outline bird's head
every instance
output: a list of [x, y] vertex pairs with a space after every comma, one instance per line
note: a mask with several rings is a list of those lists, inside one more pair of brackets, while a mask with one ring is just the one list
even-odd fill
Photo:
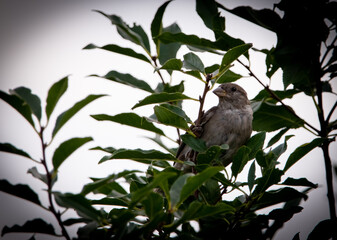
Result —
[[238, 103], [243, 105], [248, 103], [249, 105], [249, 100], [248, 100], [246, 91], [241, 87], [238, 85], [234, 83], [225, 83], [221, 84], [212, 92], [219, 97], [220, 101], [223, 100], [227, 102]]

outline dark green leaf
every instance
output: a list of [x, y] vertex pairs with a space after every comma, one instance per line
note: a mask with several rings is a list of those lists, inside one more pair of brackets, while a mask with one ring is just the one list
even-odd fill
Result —
[[254, 186], [255, 182], [255, 177], [256, 177], [255, 173], [256, 169], [255, 165], [255, 161], [252, 161], [252, 163], [249, 170], [248, 175], [248, 185], [250, 192], [251, 192]]
[[205, 73], [208, 74], [216, 72], [218, 70], [220, 66], [219, 64], [214, 64], [210, 66], [205, 68]]
[[189, 128], [187, 123], [185, 119], [179, 115], [169, 109], [162, 106], [155, 106], [154, 109], [155, 114], [159, 122], [166, 125], [171, 126], [182, 129], [186, 131], [189, 131]]
[[273, 169], [269, 169], [265, 172], [264, 172], [262, 177], [256, 180], [257, 184], [256, 189], [255, 187], [254, 193], [261, 193], [265, 191], [271, 186], [280, 182], [281, 178], [281, 177], [284, 173], [283, 171], [276, 168], [271, 168]]
[[303, 186], [313, 188], [317, 188], [318, 186], [318, 185], [313, 183], [309, 181], [305, 178], [296, 179], [292, 178], [288, 177], [290, 178], [288, 178], [282, 183], [283, 185], [298, 186]]
[[56, 235], [56, 234], [52, 225], [47, 223], [43, 220], [39, 218], [37, 219], [36, 219], [28, 221], [21, 226], [17, 225], [10, 227], [5, 226], [2, 230], [1, 236], [3, 236], [8, 233], [40, 233], [52, 235]]
[[160, 137], [160, 135], [156, 135], [156, 137], [145, 137], [148, 139], [154, 142], [164, 149], [168, 152], [172, 154], [173, 155], [177, 154], [176, 153], [176, 150], [172, 148], [170, 148], [164, 144]]
[[186, 122], [191, 123], [193, 122], [191, 120], [182, 109], [176, 106], [169, 104], [161, 104], [160, 106], [165, 108], [173, 112], [181, 117], [185, 119]]
[[94, 205], [99, 205], [120, 206], [128, 207], [128, 202], [125, 201], [121, 199], [117, 198], [111, 198], [105, 197], [107, 198], [103, 198], [98, 200], [91, 200], [91, 204]]
[[150, 45], [148, 37], [146, 33], [142, 27], [141, 26], [134, 23], [133, 27], [129, 29], [131, 29], [134, 32], [140, 36], [142, 45], [143, 46], [145, 51], [147, 51], [148, 54], [151, 53]]
[[20, 98], [14, 95], [10, 95], [0, 90], [0, 98], [7, 103], [17, 111], [34, 127], [34, 122], [32, 118], [32, 112], [29, 106]]
[[83, 48], [84, 49], [93, 49], [97, 48], [120, 54], [142, 60], [148, 63], [152, 63], [151, 62], [145, 55], [135, 52], [133, 49], [121, 47], [117, 45], [111, 44], [100, 47], [93, 44], [90, 44]]
[[70, 218], [64, 221], [63, 222], [64, 225], [66, 226], [70, 226], [74, 224], [83, 223], [87, 223], [88, 221], [87, 219], [81, 218]]
[[12, 195], [26, 200], [34, 203], [38, 205], [41, 205], [38, 195], [27, 185], [20, 184], [14, 185], [10, 184], [7, 180], [0, 180], [0, 191], [7, 193]]
[[307, 240], [328, 239], [333, 239], [336, 235], [336, 222], [335, 222], [331, 219], [327, 219], [318, 223], [313, 230], [309, 235], [307, 239]]
[[218, 11], [216, 3], [214, 0], [210, 0], [206, 1], [202, 0], [197, 0], [196, 3], [196, 10], [198, 14], [202, 19], [204, 23], [209, 29], [213, 30], [214, 26], [214, 22], [213, 24], [214, 18], [218, 15]]
[[171, 202], [171, 208], [174, 208], [177, 204], [179, 202], [182, 189], [184, 185], [185, 185], [188, 178], [194, 176], [192, 173], [185, 173], [185, 174], [178, 177], [172, 185], [170, 189], [169, 194]]
[[296, 233], [294, 237], [293, 236], [292, 240], [300, 240], [299, 232], [297, 233]]
[[312, 142], [304, 144], [295, 149], [295, 150], [289, 157], [283, 170], [285, 172], [293, 165], [298, 161], [304, 156], [312, 150], [317, 147], [321, 145], [324, 141], [324, 140], [320, 138], [317, 138], [312, 141]]
[[54, 196], [57, 203], [59, 205], [66, 208], [71, 208], [75, 210], [79, 215], [79, 216], [97, 221], [101, 221], [102, 216], [101, 212], [92, 207], [90, 201], [83, 196], [79, 194], [75, 194], [69, 193], [62, 194], [58, 192], [54, 192]]
[[171, 59], [170, 59], [164, 63], [162, 67], [160, 67], [160, 69], [173, 70], [181, 70], [182, 66], [183, 66], [183, 62], [179, 59], [175, 59], [173, 58]]
[[307, 199], [307, 195], [289, 187], [287, 187], [280, 189], [276, 190], [272, 190], [264, 193], [261, 198], [259, 198], [255, 205], [254, 204], [253, 210], [258, 210], [267, 207], [269, 207], [276, 204], [290, 201], [294, 199], [300, 198], [305, 200]]
[[115, 122], [126, 125], [150, 131], [158, 134], [164, 136], [164, 134], [162, 130], [156, 127], [144, 117], [141, 117], [134, 113], [123, 113], [113, 116], [111, 116], [103, 114], [97, 115], [91, 115], [93, 118], [99, 121], [110, 121]]
[[251, 149], [245, 146], [241, 146], [243, 147], [240, 147], [236, 154], [234, 155], [233, 160], [232, 167], [231, 165], [232, 175], [235, 177], [241, 172], [248, 161], [251, 150]]
[[[272, 103], [276, 103], [279, 101], [275, 99], [274, 99], [266, 89], [262, 89], [252, 100], [253, 101], [264, 101]], [[287, 89], [289, 90], [280, 91], [274, 90], [272, 91], [278, 98], [282, 100], [287, 98], [291, 98], [296, 94], [300, 92], [299, 90], [295, 89]]]
[[211, 164], [214, 163], [214, 161], [217, 161], [219, 156], [222, 150], [223, 149], [219, 146], [211, 146], [211, 147], [207, 149], [207, 151], [203, 153], [199, 153], [197, 157], [197, 161], [198, 165], [205, 164], [213, 165]]
[[280, 105], [276, 105], [264, 102], [253, 102], [252, 107], [254, 112], [253, 119], [253, 130], [258, 131], [268, 131], [266, 132], [274, 131], [278, 129], [286, 127], [291, 128], [298, 128], [304, 125], [304, 121], [290, 113], [285, 107]]
[[141, 106], [152, 104], [170, 102], [174, 102], [188, 99], [189, 100], [196, 100], [178, 92], [176, 93], [169, 93], [163, 92], [161, 93], [155, 93], [151, 95], [148, 96], [142, 100], [132, 107], [132, 109], [134, 109]]
[[219, 71], [221, 72], [226, 67], [236, 60], [243, 54], [247, 52], [252, 46], [252, 44], [244, 44], [232, 48], [226, 52], [227, 53], [223, 56]]
[[204, 65], [200, 59], [197, 55], [191, 52], [189, 53], [184, 55], [184, 65], [183, 63], [184, 68], [192, 70], [200, 71], [198, 72], [204, 73], [205, 71]]
[[[171, 1], [167, 1], [159, 7], [151, 24], [151, 30], [152, 38], [156, 37], [157, 36], [162, 33], [162, 21], [163, 15], [167, 6]], [[157, 48], [158, 50], [159, 43], [158, 39], [155, 39], [154, 41]], [[157, 54], [159, 55], [158, 51]]]
[[235, 73], [230, 70], [228, 70], [224, 72], [225, 73], [221, 75], [216, 81], [216, 82], [220, 84], [222, 83], [233, 82], [243, 77], [242, 76], [242, 75]]
[[146, 215], [148, 216], [150, 220], [154, 219], [159, 213], [163, 211], [164, 203], [163, 201], [163, 197], [156, 193], [152, 192], [142, 201], [142, 203], [144, 206]]
[[186, 183], [183, 187], [181, 191], [180, 196], [179, 202], [178, 202], [176, 207], [177, 207], [182, 203], [192, 194], [207, 180], [214, 176], [217, 173], [223, 170], [225, 168], [223, 167], [208, 167], [208, 168], [201, 172], [196, 175], [189, 178], [188, 179]]
[[4, 152], [16, 154], [21, 156], [26, 157], [30, 159], [32, 159], [31, 156], [22, 150], [20, 149], [18, 149], [14, 146], [9, 143], [0, 143], [0, 151], [3, 151]]
[[183, 134], [185, 135], [181, 135], [181, 138], [184, 143], [185, 143], [194, 150], [200, 153], [205, 152], [207, 149], [205, 142], [202, 139], [196, 138], [189, 134]]
[[54, 171], [58, 171], [57, 170], [64, 161], [75, 151], [80, 147], [86, 143], [93, 140], [91, 137], [86, 137], [82, 138], [73, 138], [66, 141], [60, 144], [58, 148], [55, 151], [53, 156], [52, 161], [54, 167]]
[[268, 143], [267, 147], [269, 147], [273, 145], [274, 144], [279, 141], [279, 139], [290, 129], [286, 127], [287, 128], [281, 129], [273, 138], [272, 137]]
[[53, 111], [55, 107], [59, 100], [68, 88], [68, 77], [66, 77], [53, 84], [52, 87], [49, 89], [46, 102], [46, 106], [45, 110], [46, 112], [47, 118], [48, 120]]
[[[164, 65], [163, 64], [170, 59], [175, 58], [176, 58], [177, 51], [178, 51], [181, 46], [181, 44], [176, 42], [165, 44], [161, 42], [160, 41], [159, 47], [160, 45], [159, 51], [159, 55], [158, 57], [160, 64]], [[175, 23], [174, 23], [169, 26], [162, 29], [162, 32], [177, 33], [181, 32], [181, 30], [177, 24]]]
[[263, 147], [266, 135], [266, 133], [264, 132], [259, 132], [250, 138], [246, 144], [246, 146], [250, 148], [251, 150], [249, 155], [249, 159], [253, 159], [258, 151], [262, 149]]
[[111, 71], [106, 74], [107, 75], [102, 76], [92, 75], [90, 76], [94, 76], [107, 79], [112, 81], [116, 82], [129, 86], [136, 88], [152, 93], [154, 92], [152, 88], [143, 80], [138, 79], [129, 74], [120, 73], [116, 71]]
[[63, 126], [66, 123], [79, 111], [88, 104], [97, 99], [106, 95], [89, 95], [84, 99], [78, 102], [73, 106], [58, 116], [56, 121], [55, 126], [53, 130], [52, 137], [56, 137], [55, 136], [57, 133]]
[[41, 118], [41, 102], [38, 96], [34, 94], [31, 93], [31, 90], [25, 87], [20, 87], [13, 90], [9, 90], [12, 95], [15, 95], [24, 101], [30, 108], [32, 112], [37, 118], [40, 122]]

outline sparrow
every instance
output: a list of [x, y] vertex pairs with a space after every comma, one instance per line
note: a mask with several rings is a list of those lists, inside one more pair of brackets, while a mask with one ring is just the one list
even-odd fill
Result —
[[[245, 90], [237, 84], [231, 83], [223, 83], [216, 88], [213, 92], [219, 99], [218, 105], [213, 107], [203, 114], [200, 122], [190, 128], [194, 132], [196, 136], [204, 141], [207, 147], [226, 144], [230, 147], [227, 149], [220, 158], [223, 165], [226, 166], [230, 164], [234, 155], [241, 146], [244, 145], [249, 138], [252, 132], [252, 128], [253, 112]], [[176, 157], [183, 161], [192, 160], [194, 154], [198, 154], [183, 142], [178, 149]], [[176, 163], [175, 166], [178, 169], [189, 168], [182, 164]]]

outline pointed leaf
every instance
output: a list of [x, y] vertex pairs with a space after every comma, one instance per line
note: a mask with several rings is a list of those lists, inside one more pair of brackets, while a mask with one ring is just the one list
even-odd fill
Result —
[[213, 30], [214, 26], [214, 22], [213, 24], [214, 19], [218, 14], [218, 10], [216, 2], [213, 0], [204, 1], [202, 0], [197, 0], [196, 3], [196, 10], [198, 14], [202, 19], [204, 23], [209, 29]]
[[37, 118], [40, 122], [41, 118], [41, 102], [38, 96], [34, 94], [32, 94], [30, 89], [24, 87], [20, 87], [13, 90], [10, 90], [11, 95], [15, 95], [23, 100], [30, 108], [32, 112]]
[[68, 88], [68, 77], [66, 77], [51, 85], [53, 86], [49, 89], [46, 102], [46, 106], [45, 110], [46, 112], [47, 118], [48, 120], [53, 111], [55, 107], [59, 100]]
[[[164, 65], [163, 64], [170, 59], [175, 58], [176, 58], [177, 51], [178, 51], [181, 46], [181, 44], [176, 42], [165, 44], [161, 42], [159, 42], [159, 55], [158, 57], [160, 64]], [[162, 32], [177, 33], [181, 32], [181, 30], [177, 24], [175, 23], [174, 23], [170, 25], [169, 26], [162, 29]], [[154, 41], [156, 41], [156, 38], [154, 38]]]
[[262, 177], [256, 180], [257, 184], [256, 189], [255, 187], [254, 193], [258, 193], [257, 194], [265, 191], [271, 186], [280, 182], [281, 178], [281, 177], [284, 173], [283, 171], [276, 168], [272, 168], [274, 169], [270, 169], [265, 172]]
[[163, 197], [156, 193], [152, 192], [142, 201], [142, 203], [144, 206], [146, 215], [148, 216], [150, 220], [151, 220], [157, 216], [160, 212], [162, 212], [164, 205]]
[[37, 219], [36, 219], [28, 221], [21, 226], [17, 225], [10, 227], [5, 226], [2, 230], [1, 236], [3, 236], [8, 233], [39, 233], [52, 235], [56, 235], [54, 228], [52, 225], [47, 223], [43, 220], [39, 218]]
[[272, 137], [268, 143], [267, 147], [269, 147], [273, 145], [274, 144], [279, 141], [279, 139], [290, 129], [286, 127], [287, 128], [281, 129], [273, 138]]
[[94, 220], [98, 222], [99, 222], [102, 217], [102, 216], [101, 212], [92, 207], [90, 201], [83, 196], [79, 194], [75, 194], [69, 193], [62, 194], [58, 192], [54, 192], [54, 196], [57, 203], [59, 205], [66, 208], [71, 208], [75, 210], [79, 215], [85, 218]]
[[[162, 33], [162, 21], [163, 15], [167, 6], [171, 1], [167, 1], [159, 7], [151, 24], [151, 30], [152, 38], [156, 37], [157, 36]], [[160, 40], [156, 39], [154, 41], [157, 48], [158, 50], [159, 41]], [[158, 51], [157, 54], [159, 55]]]
[[194, 150], [200, 153], [205, 152], [207, 149], [205, 142], [202, 139], [196, 138], [189, 134], [183, 134], [185, 135], [181, 135], [181, 138], [184, 143], [185, 143]]
[[34, 168], [31, 168], [26, 172], [29, 173], [34, 177], [42, 181], [43, 183], [48, 184], [48, 180], [46, 175], [44, 174], [39, 173], [36, 167], [32, 167]]
[[186, 122], [191, 123], [193, 122], [191, 120], [182, 109], [176, 106], [169, 104], [161, 104], [160, 106], [165, 108], [173, 112], [181, 117], [185, 119]]
[[256, 175], [255, 174], [256, 169], [255, 165], [255, 161], [252, 161], [252, 163], [249, 170], [248, 175], [248, 185], [250, 192], [251, 192], [254, 186], [255, 180]]
[[192, 70], [196, 70], [202, 73], [206, 72], [205, 71], [204, 65], [200, 59], [197, 55], [191, 52], [189, 53], [184, 55], [184, 65], [183, 63], [184, 68]]
[[241, 172], [248, 161], [251, 150], [251, 149], [246, 146], [242, 146], [242, 148], [241, 146], [235, 155], [234, 155], [233, 160], [232, 167], [231, 165], [232, 175], [235, 177]]
[[223, 56], [219, 71], [221, 72], [225, 67], [229, 65], [237, 59], [243, 54], [247, 52], [252, 46], [252, 44], [244, 44], [232, 48], [226, 52], [227, 53]]
[[304, 125], [304, 121], [300, 118], [296, 117], [287, 110], [284, 106], [263, 102], [253, 102], [252, 107], [254, 112], [253, 119], [253, 130], [258, 131], [266, 131], [268, 132], [277, 130], [284, 127], [293, 128], [298, 128]]
[[169, 194], [171, 201], [171, 208], [174, 208], [177, 204], [179, 202], [182, 189], [184, 185], [185, 185], [188, 178], [194, 176], [194, 174], [190, 173], [186, 173], [183, 175], [178, 177], [172, 185], [170, 189]]
[[312, 141], [312, 142], [304, 144], [295, 149], [295, 150], [289, 157], [283, 170], [285, 172], [293, 165], [298, 161], [304, 156], [312, 150], [317, 147], [321, 145], [324, 141], [324, 139], [318, 138], [317, 138]]
[[86, 49], [85, 50], [93, 49], [97, 48], [120, 54], [131, 57], [147, 62], [147, 63], [151, 63], [151, 62], [145, 55], [135, 52], [133, 49], [129, 48], [120, 47], [120, 46], [112, 44], [105, 45], [101, 47], [97, 46], [93, 44], [88, 44], [87, 46], [82, 49]]
[[115, 198], [105, 197], [107, 198], [103, 198], [98, 200], [91, 200], [91, 204], [94, 205], [106, 205], [113, 206], [111, 205], [117, 206], [121, 206], [128, 207], [128, 202], [125, 201], [121, 199]]
[[75, 151], [80, 147], [86, 143], [93, 140], [91, 137], [85, 137], [83, 138], [73, 138], [66, 141], [60, 144], [58, 148], [55, 151], [52, 160], [54, 168], [54, 171], [58, 171], [57, 170], [64, 161]]
[[27, 185], [20, 184], [14, 185], [10, 184], [7, 180], [0, 180], [0, 191], [7, 193], [12, 195], [26, 200], [34, 203], [38, 205], [41, 205], [38, 195]]
[[182, 129], [186, 131], [190, 130], [189, 129], [188, 125], [185, 119], [169, 109], [162, 106], [155, 106], [154, 109], [155, 114], [159, 122], [166, 125], [171, 126]]
[[65, 111], [57, 117], [57, 118], [54, 129], [53, 130], [52, 137], [54, 138], [57, 133], [63, 126], [65, 124], [79, 111], [88, 104], [97, 99], [103, 96], [107, 96], [105, 95], [89, 95], [84, 99], [78, 102], [72, 107]]
[[313, 188], [317, 188], [318, 186], [318, 185], [311, 182], [305, 178], [296, 179], [288, 177], [282, 184], [284, 185], [297, 186], [303, 186]]
[[21, 156], [26, 157], [30, 159], [32, 159], [30, 155], [22, 150], [20, 149], [18, 149], [14, 146], [9, 143], [0, 143], [0, 151], [3, 151], [4, 152], [16, 154]]
[[164, 132], [160, 129], [156, 127], [144, 117], [141, 117], [134, 113], [123, 113], [113, 116], [111, 116], [103, 114], [97, 115], [91, 115], [93, 118], [99, 121], [110, 121], [115, 122], [126, 125], [150, 131], [156, 133], [160, 135], [165, 136]]
[[7, 103], [22, 115], [31, 125], [34, 129], [34, 122], [32, 118], [32, 111], [28, 105], [20, 98], [14, 95], [10, 95], [0, 90], [0, 98]]
[[116, 82], [129, 86], [136, 88], [152, 93], [154, 92], [152, 88], [143, 80], [138, 79], [129, 74], [120, 73], [116, 71], [111, 71], [104, 75], [105, 76], [92, 75], [90, 76], [94, 76], [107, 79], [112, 81]]
[[132, 107], [132, 109], [134, 109], [141, 106], [158, 103], [170, 102], [174, 102], [184, 100], [197, 100], [192, 98], [191, 98], [183, 94], [178, 92], [176, 93], [169, 93], [164, 92], [160, 93], [155, 93], [151, 95], [148, 96], [142, 100]]
[[160, 67], [160, 69], [173, 70], [181, 70], [182, 66], [183, 66], [183, 62], [179, 59], [173, 59], [175, 58], [171, 59], [170, 59], [164, 63], [162, 67]]
[[176, 207], [179, 208], [177, 207], [181, 204], [192, 194], [207, 180], [214, 176], [217, 173], [223, 170], [225, 168], [223, 167], [208, 167], [208, 168], [201, 172], [196, 175], [189, 178], [188, 179], [186, 183], [183, 187], [181, 191], [180, 198], [179, 202], [178, 202]]
[[[261, 101], [263, 100], [272, 103], [277, 103], [278, 101], [276, 99], [272, 98], [270, 94], [267, 90], [263, 89], [251, 100], [254, 101]], [[274, 90], [273, 92], [278, 98], [282, 100], [285, 99], [290, 98], [290, 99], [296, 94], [300, 92], [300, 90], [296, 89], [289, 89], [284, 91], [280, 91]]]
[[236, 73], [230, 70], [228, 70], [224, 72], [225, 73], [221, 75], [216, 81], [216, 82], [220, 84], [222, 83], [233, 82], [243, 77], [242, 76], [242, 75]]
[[262, 149], [263, 147], [266, 135], [266, 132], [259, 132], [250, 138], [246, 144], [246, 146], [250, 148], [251, 150], [250, 154], [249, 155], [249, 159], [253, 159], [258, 151]]
[[151, 50], [148, 36], [147, 35], [143, 28], [141, 26], [134, 23], [133, 27], [129, 29], [131, 29], [134, 32], [140, 36], [142, 45], [144, 47], [145, 51], [148, 51], [146, 52], [151, 53]]

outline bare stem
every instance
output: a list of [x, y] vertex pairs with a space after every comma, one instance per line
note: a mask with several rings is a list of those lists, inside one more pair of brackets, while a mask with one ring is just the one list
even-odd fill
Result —
[[325, 121], [326, 121], [326, 124], [328, 124], [331, 117], [333, 113], [337, 106], [337, 100], [331, 109]]
[[[157, 72], [163, 84], [165, 84], [164, 78], [162, 76], [160, 71], [158, 70]], [[158, 57], [154, 56], [152, 58], [153, 63], [154, 61], [155, 67], [158, 67], [157, 62], [157, 58]]]
[[237, 60], [240, 64], [244, 66], [249, 72], [250, 76], [251, 76], [257, 80], [264, 88], [270, 95], [270, 96], [276, 100], [289, 112], [296, 117], [303, 120], [305, 124], [317, 133], [321, 132], [316, 128], [307, 122], [303, 119], [298, 116], [290, 107], [285, 104], [284, 103], [270, 88], [266, 85], [251, 71], [250, 67], [246, 65], [239, 60]]
[[55, 207], [54, 206], [52, 195], [52, 177], [50, 172], [49, 171], [46, 160], [46, 153], [45, 155], [47, 145], [44, 143], [44, 139], [43, 135], [44, 127], [41, 127], [40, 134], [39, 132], [42, 148], [42, 158], [41, 162], [43, 165], [45, 169], [47, 178], [48, 195], [49, 205], [50, 203], [49, 210], [52, 212], [56, 219], [58, 223], [61, 228], [62, 234], [67, 240], [69, 240], [71, 239], [61, 219], [61, 215], [60, 212], [56, 211]]
[[203, 108], [207, 92], [208, 92], [210, 88], [209, 86], [209, 82], [212, 78], [212, 74], [208, 74], [206, 77], [205, 87], [204, 88], [203, 95], [199, 97], [200, 105], [198, 115], [198, 117], [196, 121], [196, 125], [199, 125], [201, 123], [201, 119], [203, 115]]

